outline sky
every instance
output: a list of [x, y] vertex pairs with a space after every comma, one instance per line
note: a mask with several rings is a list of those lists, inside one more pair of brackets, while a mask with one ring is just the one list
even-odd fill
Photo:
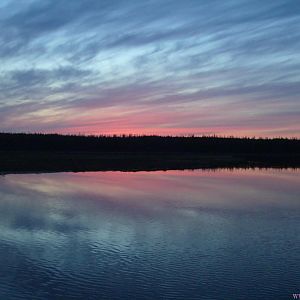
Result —
[[0, 0], [0, 132], [33, 132], [79, 134], [103, 134], [222, 135], [274, 137], [300, 137], [300, 0], [225, 0], [129, 0]]

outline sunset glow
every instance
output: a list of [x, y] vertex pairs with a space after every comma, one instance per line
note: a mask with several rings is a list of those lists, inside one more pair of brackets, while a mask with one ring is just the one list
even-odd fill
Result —
[[218, 1], [136, 1], [101, 1], [91, 0], [63, 1], [59, 0], [43, 1], [34, 0], [26, 1], [3, 0], [0, 4], [0, 55], [1, 61], [0, 84], [0, 131], [87, 134], [98, 134], [221, 135], [274, 137], [300, 137], [300, 2], [295, 0], [253, 1], [240, 0]]

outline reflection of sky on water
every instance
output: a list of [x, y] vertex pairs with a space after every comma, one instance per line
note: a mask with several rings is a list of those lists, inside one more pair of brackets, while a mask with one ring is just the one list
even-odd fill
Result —
[[[216, 171], [181, 171], [128, 173], [116, 172], [43, 174], [29, 175], [11, 175], [0, 178], [1, 197], [1, 227], [22, 229], [22, 235], [27, 231], [31, 233], [40, 234], [44, 232], [59, 232], [66, 234], [79, 232], [98, 227], [100, 221], [102, 230], [96, 234], [104, 234], [103, 225], [115, 227], [115, 219], [121, 220], [130, 227], [130, 223], [149, 221], [153, 225], [157, 222], [178, 222], [183, 218], [183, 224], [188, 224], [191, 218], [212, 218], [216, 222], [225, 222], [224, 213], [233, 213], [237, 214], [259, 212], [266, 214], [277, 213], [283, 214], [300, 208], [299, 195], [299, 171], [254, 170]], [[150, 229], [153, 232], [155, 226]], [[124, 234], [124, 226], [121, 233]], [[118, 236], [120, 242], [122, 237]]]
[[[177, 296], [186, 288], [187, 294], [196, 295], [206, 285], [214, 287], [216, 294], [220, 280], [224, 283], [223, 290], [236, 283], [246, 293], [254, 286], [262, 287], [263, 278], [273, 284], [280, 281], [276, 288], [287, 292], [286, 281], [292, 285], [300, 278], [295, 273], [298, 267], [299, 215], [300, 210], [299, 191], [299, 170], [219, 170], [215, 171], [180, 171], [127, 173], [115, 172], [42, 174], [30, 175], [9, 175], [0, 177], [0, 258], [0, 267], [6, 274], [0, 286], [0, 296], [6, 295], [6, 290], [14, 289], [16, 294], [30, 293], [37, 288], [47, 298], [47, 293], [58, 295], [64, 290], [71, 292], [79, 285], [83, 294], [98, 293], [97, 283], [106, 288], [105, 296], [112, 296], [114, 284], [123, 284], [119, 292], [123, 293], [127, 285], [134, 285], [141, 297], [146, 295], [148, 285], [159, 285], [159, 282], [166, 281], [166, 285], [157, 287], [157, 293], [173, 291]], [[260, 278], [261, 284], [252, 279], [253, 273]], [[267, 277], [269, 267], [275, 270], [271, 277]], [[240, 272], [239, 279], [233, 279]], [[242, 265], [246, 271], [238, 269]], [[243, 279], [248, 282], [244, 287]], [[287, 248], [289, 253], [288, 259], [286, 255]]]
[[[50, 198], [54, 201], [61, 198], [76, 200], [78, 205], [87, 207], [92, 204], [91, 200], [98, 201], [94, 205], [121, 207], [143, 211], [149, 213], [156, 210], [161, 210], [166, 206], [179, 209], [183, 209], [187, 207], [199, 209], [236, 209], [241, 210], [258, 209], [268, 206], [275, 208], [291, 208], [299, 205], [297, 199], [299, 176], [299, 171], [273, 170], [220, 170], [218, 171], [189, 171], [145, 172], [128, 173], [116, 172], [62, 173], [57, 174], [13, 175], [2, 177], [0, 183], [2, 192], [13, 190], [14, 195], [18, 194], [24, 197], [32, 195], [39, 195], [44, 198]], [[286, 192], [289, 196], [288, 200], [280, 201]]]

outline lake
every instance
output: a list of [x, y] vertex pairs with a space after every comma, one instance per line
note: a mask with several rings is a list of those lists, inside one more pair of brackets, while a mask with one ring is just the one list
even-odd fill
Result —
[[185, 299], [293, 299], [293, 293], [300, 293], [300, 170], [250, 169], [136, 172], [97, 172], [77, 173], [21, 174], [0, 176], [0, 299]]

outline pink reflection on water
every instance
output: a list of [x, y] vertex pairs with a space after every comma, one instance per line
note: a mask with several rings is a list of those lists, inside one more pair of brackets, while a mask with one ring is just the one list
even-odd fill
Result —
[[240, 169], [228, 170], [223, 169], [219, 170], [169, 171], [143, 172], [97, 172], [75, 173], [64, 173], [25, 175], [8, 175], [0, 180], [1, 187], [8, 186], [18, 193], [33, 194], [37, 193], [52, 197], [79, 199], [83, 204], [86, 199], [93, 199], [93, 201], [108, 201], [115, 204], [135, 208], [151, 210], [169, 208], [191, 210], [197, 209], [222, 210], [226, 209], [235, 210], [258, 210], [267, 208], [278, 209], [299, 209], [300, 205], [299, 196], [300, 170], [250, 169]]

